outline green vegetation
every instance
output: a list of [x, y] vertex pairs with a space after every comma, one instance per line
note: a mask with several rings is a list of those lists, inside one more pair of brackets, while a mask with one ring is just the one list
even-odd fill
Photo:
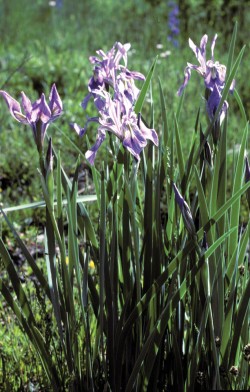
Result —
[[[63, 115], [48, 127], [47, 135], [53, 139], [54, 164], [52, 172], [48, 160], [41, 164], [30, 127], [16, 122], [10, 115], [2, 97], [0, 104], [0, 324], [0, 390], [7, 391], [95, 391], [110, 390], [186, 391], [214, 389], [239, 390], [249, 387], [250, 378], [249, 365], [249, 233], [249, 182], [245, 183], [245, 159], [249, 154], [248, 114], [249, 110], [248, 47], [241, 49], [248, 41], [249, 1], [240, 6], [231, 0], [211, 1], [206, 7], [204, 1], [180, 1], [178, 47], [169, 42], [168, 3], [160, 0], [113, 1], [109, 0], [81, 1], [62, 1], [61, 7], [39, 1], [2, 0], [0, 4], [0, 87], [20, 102], [21, 90], [34, 102], [44, 91], [46, 98], [54, 82], [63, 102]], [[109, 50], [116, 41], [132, 43], [128, 58], [129, 69], [148, 75], [147, 83], [135, 82], [142, 92], [134, 109], [159, 134], [159, 149], [150, 142], [142, 153], [139, 167], [129, 153], [110, 135], [98, 152], [94, 167], [90, 166], [84, 154], [95, 141], [97, 125], [90, 125], [86, 135], [80, 138], [68, 124], [75, 122], [84, 127], [87, 116], [96, 115], [96, 109], [91, 102], [85, 112], [80, 104], [88, 92], [88, 82], [93, 73], [89, 59], [98, 49]], [[227, 78], [236, 79], [236, 90], [230, 95], [228, 82], [223, 88], [223, 97], [229, 104], [227, 115], [219, 130], [219, 140], [212, 136], [217, 118], [209, 122], [206, 115], [204, 80], [194, 71], [182, 97], [175, 94], [183, 81], [184, 71], [187, 62], [198, 64], [188, 45], [188, 37], [198, 44], [203, 34], [208, 34], [210, 41], [216, 32], [218, 36], [215, 49], [215, 60], [227, 65]], [[191, 210], [179, 206], [173, 188], [173, 182]], [[48, 146], [47, 137], [43, 146], [45, 156]], [[4, 213], [6, 207], [13, 207], [10, 212]], [[210, 42], [206, 52], [209, 59]]]

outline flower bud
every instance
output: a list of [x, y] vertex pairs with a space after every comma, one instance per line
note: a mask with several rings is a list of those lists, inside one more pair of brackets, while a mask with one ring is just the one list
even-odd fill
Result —
[[175, 197], [176, 201], [179, 206], [183, 218], [184, 224], [187, 230], [191, 236], [195, 236], [196, 235], [196, 231], [191, 211], [188, 205], [184, 199], [181, 195], [178, 189], [174, 183], [173, 184], [174, 191], [175, 193]]

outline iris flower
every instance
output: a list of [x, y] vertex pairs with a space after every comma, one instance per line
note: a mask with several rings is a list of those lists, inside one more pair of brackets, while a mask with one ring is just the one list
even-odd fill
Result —
[[[204, 79], [205, 85], [211, 92], [216, 84], [220, 91], [224, 88], [225, 84], [226, 70], [226, 66], [221, 64], [217, 61], [214, 61], [214, 49], [217, 37], [217, 33], [212, 40], [211, 49], [211, 59], [206, 61], [206, 47], [208, 39], [207, 35], [203, 36], [200, 43], [200, 47], [196, 46], [190, 38], [189, 41], [189, 46], [193, 51], [200, 65], [194, 65], [188, 62], [184, 72], [184, 81], [182, 85], [178, 91], [178, 95], [180, 95], [188, 83], [191, 76], [191, 70], [196, 70]], [[234, 80], [230, 87], [230, 91], [232, 92], [234, 88], [235, 82]]]
[[100, 112], [98, 133], [96, 142], [92, 148], [86, 152], [85, 156], [89, 161], [93, 165], [98, 150], [105, 138], [107, 131], [113, 133], [122, 143], [125, 148], [140, 162], [140, 153], [147, 144], [147, 140], [151, 140], [158, 147], [158, 137], [154, 129], [149, 129], [142, 121], [138, 121], [138, 117], [133, 110], [132, 107], [128, 108], [126, 112], [122, 111], [124, 110], [123, 103], [118, 100], [112, 100], [108, 92], [102, 93], [106, 95], [106, 105], [105, 110]]
[[[110, 87], [114, 89], [117, 82], [117, 76], [121, 78], [122, 77], [128, 81], [132, 79], [145, 80], [145, 76], [138, 72], [129, 71], [127, 68], [127, 53], [131, 45], [128, 43], [123, 45], [119, 42], [116, 42], [114, 46], [106, 53], [101, 50], [97, 51], [98, 57], [92, 56], [89, 58], [91, 63], [95, 65], [93, 75], [90, 79], [88, 85], [89, 94], [83, 99], [82, 106], [85, 110], [89, 101], [93, 96], [95, 105], [98, 110], [101, 110], [103, 107], [103, 101], [96, 95], [95, 91], [104, 89], [109, 90]], [[120, 64], [120, 62], [123, 58], [124, 62], [124, 65]]]
[[23, 113], [21, 107], [18, 101], [17, 101], [6, 92], [0, 89], [0, 93], [4, 98], [9, 110], [11, 115], [19, 122], [30, 125], [32, 129], [34, 138], [39, 152], [41, 152], [46, 131], [49, 124], [57, 119], [62, 113], [63, 105], [62, 107], [62, 102], [56, 88], [54, 83], [50, 91], [49, 100], [48, 104], [43, 93], [40, 98], [33, 103], [31, 103], [30, 99], [26, 96], [24, 92], [21, 92], [22, 99], [22, 103]]
[[[90, 62], [95, 65], [94, 74], [90, 80], [88, 85], [89, 93], [82, 102], [82, 106], [85, 110], [90, 98], [94, 98], [94, 103], [98, 111], [98, 116], [88, 118], [84, 128], [75, 123], [70, 124], [73, 129], [81, 136], [85, 134], [87, 129], [87, 125], [91, 122], [97, 122], [99, 125], [95, 144], [87, 151], [85, 155], [89, 162], [93, 165], [97, 152], [104, 140], [107, 132], [113, 133], [122, 143], [125, 148], [139, 161], [141, 152], [147, 144], [147, 140], [151, 140], [154, 144], [158, 146], [158, 137], [154, 129], [149, 129], [143, 122], [139, 120], [137, 115], [134, 111], [134, 106], [139, 95], [140, 91], [135, 85], [135, 80], [143, 80], [146, 78], [141, 73], [132, 71], [127, 68], [127, 53], [130, 48], [130, 44], [121, 45], [118, 41], [107, 54], [101, 50], [97, 51], [98, 57], [90, 57]], [[124, 61], [124, 65], [120, 64], [122, 58]]]

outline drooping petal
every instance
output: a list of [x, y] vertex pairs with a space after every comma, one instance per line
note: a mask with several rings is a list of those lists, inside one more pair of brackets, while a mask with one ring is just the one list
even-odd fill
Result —
[[76, 123], [70, 123], [70, 127], [75, 130], [77, 134], [81, 137], [86, 133], [86, 128], [82, 128]]
[[69, 124], [71, 128], [75, 130], [77, 134], [81, 137], [86, 133], [88, 124], [90, 122], [95, 122], [99, 123], [99, 118], [97, 117], [89, 117], [84, 127], [82, 128], [76, 123], [71, 123]]
[[183, 83], [180, 87], [177, 93], [180, 96], [182, 93], [184, 89], [188, 83], [190, 79], [191, 75], [191, 71], [189, 66], [188, 65], [185, 69], [184, 74], [184, 79]]
[[98, 150], [105, 139], [106, 135], [105, 132], [99, 132], [97, 137], [96, 142], [91, 148], [91, 149], [86, 152], [85, 155], [86, 158], [92, 166], [94, 163], [94, 161]]
[[26, 124], [28, 124], [28, 122], [25, 115], [23, 115], [21, 111], [21, 107], [18, 101], [17, 101], [6, 92], [2, 90], [0, 90], [0, 94], [4, 99], [13, 118], [14, 118], [19, 122]]
[[92, 95], [90, 92], [84, 99], [81, 104], [82, 107], [85, 111], [87, 107], [87, 105], [88, 103], [92, 96]]
[[136, 129], [135, 129], [131, 132], [130, 130], [126, 130], [124, 133], [123, 145], [139, 162], [140, 160], [140, 154], [143, 149], [147, 144], [146, 140], [140, 132]]
[[140, 80], [144, 81], [145, 79], [145, 77], [142, 73], [134, 71], [130, 71], [127, 69], [125, 69], [125, 74], [127, 78], [135, 79], [136, 80]]
[[[213, 120], [214, 117], [222, 96], [219, 90], [217, 85], [215, 84], [213, 89], [208, 99], [207, 104], [207, 110], [210, 120]], [[228, 102], [226, 101], [224, 101], [221, 111], [219, 115], [219, 120], [220, 124], [222, 123], [225, 117], [228, 107]]]
[[151, 140], [157, 147], [159, 143], [158, 139], [158, 136], [155, 130], [153, 129], [147, 128], [143, 121], [140, 121], [140, 123], [139, 127], [142, 134], [144, 138], [150, 140]]

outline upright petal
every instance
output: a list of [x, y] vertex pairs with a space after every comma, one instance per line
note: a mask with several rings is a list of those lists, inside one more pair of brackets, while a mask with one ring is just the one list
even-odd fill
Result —
[[49, 103], [48, 105], [51, 111], [51, 115], [54, 117], [57, 117], [61, 115], [62, 114], [63, 106], [61, 99], [56, 88], [56, 86], [57, 85], [53, 84], [50, 92], [49, 99]]
[[31, 122], [36, 122], [40, 120], [45, 124], [49, 122], [51, 119], [51, 112], [50, 108], [47, 103], [45, 97], [44, 93], [42, 93], [41, 98], [34, 102], [32, 105]]
[[206, 47], [208, 39], [208, 37], [206, 34], [201, 38], [200, 45], [201, 54], [205, 61], [206, 61]]
[[203, 69], [205, 70], [206, 66], [206, 62], [204, 50], [204, 46], [202, 50], [202, 51], [195, 45], [193, 41], [189, 38], [189, 45], [190, 47], [193, 51], [198, 61]]
[[217, 34], [216, 34], [213, 39], [212, 41], [211, 48], [211, 53], [212, 59], [214, 62], [214, 50], [217, 37]]

